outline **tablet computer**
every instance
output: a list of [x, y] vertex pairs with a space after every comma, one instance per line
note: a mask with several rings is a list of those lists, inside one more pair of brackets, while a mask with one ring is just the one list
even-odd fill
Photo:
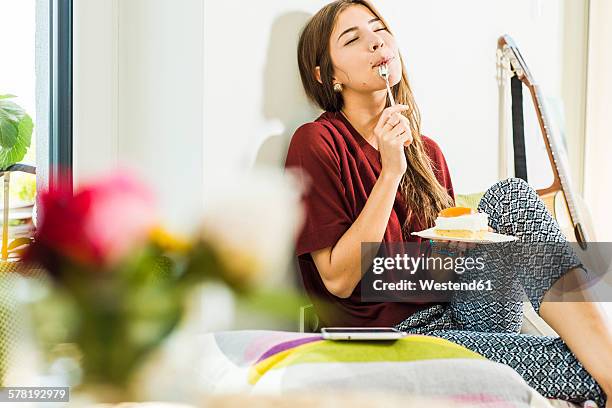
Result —
[[391, 327], [327, 327], [320, 329], [324, 339], [333, 340], [396, 340], [406, 336], [408, 334]]

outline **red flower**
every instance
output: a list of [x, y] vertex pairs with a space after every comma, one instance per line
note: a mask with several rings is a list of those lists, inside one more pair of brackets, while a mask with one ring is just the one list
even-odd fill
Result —
[[156, 222], [152, 193], [131, 177], [123, 172], [113, 174], [83, 188], [73, 195], [66, 191], [49, 191], [42, 193], [40, 200], [40, 209], [41, 219], [29, 259], [33, 258], [47, 266], [57, 267], [57, 259], [49, 258], [65, 257], [76, 263], [97, 267], [110, 266], [125, 258], [131, 250], [144, 242]]

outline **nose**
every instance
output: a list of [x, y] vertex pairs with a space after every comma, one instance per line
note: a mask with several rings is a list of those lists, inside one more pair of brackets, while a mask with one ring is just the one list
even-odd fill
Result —
[[382, 47], [386, 44], [385, 43], [382, 37], [376, 33], [373, 33], [372, 37], [371, 37], [369, 45], [370, 51], [375, 51], [381, 47]]

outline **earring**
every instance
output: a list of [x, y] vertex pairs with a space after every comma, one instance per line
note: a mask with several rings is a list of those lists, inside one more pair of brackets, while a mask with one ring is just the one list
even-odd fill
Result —
[[334, 92], [339, 93], [343, 91], [343, 85], [341, 83], [337, 83], [333, 85], [333, 88]]

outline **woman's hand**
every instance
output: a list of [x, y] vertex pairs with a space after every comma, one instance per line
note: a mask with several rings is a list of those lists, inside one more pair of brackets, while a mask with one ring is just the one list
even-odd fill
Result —
[[381, 155], [382, 169], [381, 174], [384, 173], [400, 181], [407, 168], [407, 164], [403, 146], [408, 146], [413, 140], [408, 119], [400, 113], [410, 108], [405, 105], [394, 105], [396, 106], [386, 108], [382, 113], [373, 131], [378, 143], [378, 148]]
[[451, 256], [463, 256], [466, 250], [474, 248], [477, 245], [474, 243], [462, 242], [456, 241], [442, 240], [434, 239], [436, 249], [445, 251], [450, 252]]
[[[449, 251], [457, 256], [463, 256], [467, 250], [475, 248], [477, 244], [476, 243], [453, 241], [439, 239], [441, 240], [435, 239], [434, 241], [437, 248]], [[491, 227], [487, 227], [489, 232], [496, 232]]]

